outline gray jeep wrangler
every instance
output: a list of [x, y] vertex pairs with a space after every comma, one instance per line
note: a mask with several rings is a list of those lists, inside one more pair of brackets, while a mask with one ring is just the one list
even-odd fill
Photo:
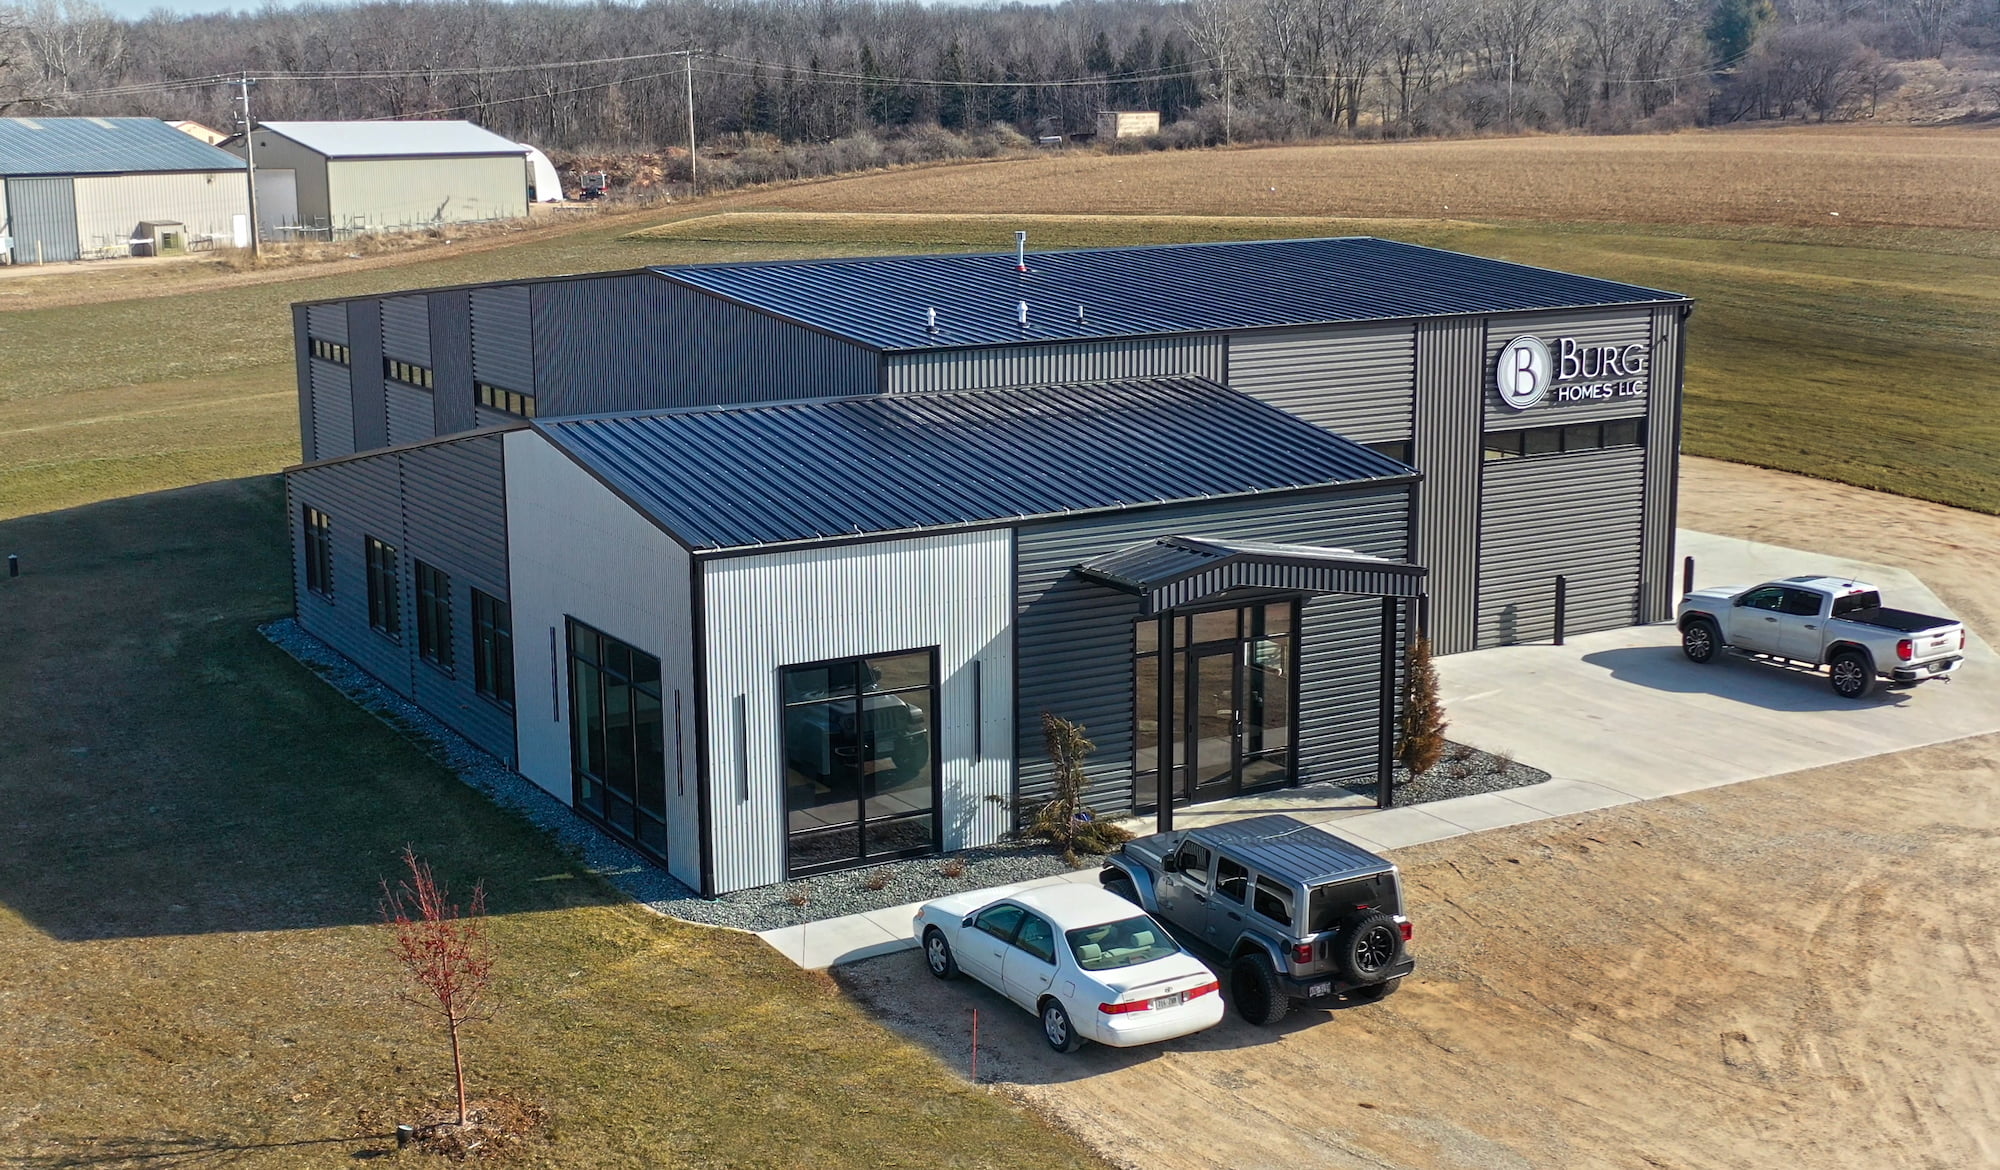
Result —
[[1387, 997], [1416, 966], [1406, 947], [1411, 937], [1397, 867], [1390, 861], [1334, 835], [1285, 815], [1266, 815], [1216, 826], [1152, 835], [1126, 843], [1099, 874], [1102, 885], [1178, 928], [1177, 932], [1225, 958], [1230, 1002], [1245, 1019], [1261, 1026], [1283, 1020], [1293, 1000], [1368, 1002]]

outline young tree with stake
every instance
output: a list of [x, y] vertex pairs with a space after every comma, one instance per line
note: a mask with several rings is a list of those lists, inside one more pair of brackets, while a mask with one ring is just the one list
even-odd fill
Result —
[[491, 1010], [483, 1001], [490, 984], [492, 961], [485, 929], [485, 897], [483, 881], [474, 886], [469, 906], [463, 911], [449, 900], [449, 890], [436, 879], [430, 867], [406, 844], [401, 856], [408, 874], [393, 887], [385, 878], [382, 883], [381, 916], [393, 930], [392, 953], [409, 973], [417, 988], [400, 993], [405, 1001], [443, 1017], [450, 1039], [460, 1127], [469, 1123], [461, 1031], [466, 1023], [491, 1019]]

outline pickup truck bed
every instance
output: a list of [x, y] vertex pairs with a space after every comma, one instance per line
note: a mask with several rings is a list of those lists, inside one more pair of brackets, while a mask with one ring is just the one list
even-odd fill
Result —
[[1834, 619], [1881, 627], [1903, 633], [1911, 633], [1940, 627], [1949, 621], [1935, 616], [1885, 607], [1873, 607], [1845, 613]]

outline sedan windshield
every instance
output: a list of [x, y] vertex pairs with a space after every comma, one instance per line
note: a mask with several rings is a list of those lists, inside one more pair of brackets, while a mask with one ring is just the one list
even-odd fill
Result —
[[1182, 948], [1155, 922], [1144, 914], [1116, 922], [1066, 931], [1066, 938], [1080, 968], [1086, 971], [1100, 971], [1144, 963], [1179, 953]]

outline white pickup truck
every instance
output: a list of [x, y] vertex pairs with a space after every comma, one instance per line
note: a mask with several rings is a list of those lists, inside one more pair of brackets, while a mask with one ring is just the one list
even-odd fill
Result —
[[1843, 698], [1860, 699], [1871, 693], [1878, 679], [1907, 684], [1950, 676], [1962, 664], [1966, 633], [1961, 622], [1883, 607], [1879, 591], [1871, 585], [1836, 577], [1800, 576], [1769, 582], [1751, 588], [1729, 587], [1694, 590], [1680, 601], [1677, 615], [1685, 655], [1697, 663], [1708, 663], [1722, 650], [1828, 668], [1832, 689]]

